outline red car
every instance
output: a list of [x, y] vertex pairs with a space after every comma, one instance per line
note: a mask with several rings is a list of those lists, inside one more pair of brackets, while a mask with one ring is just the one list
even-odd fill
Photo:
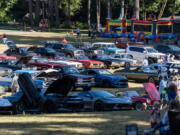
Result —
[[130, 40], [129, 42], [128, 38], [120, 38], [116, 40], [115, 43], [118, 48], [120, 48], [127, 49], [125, 48], [129, 45], [144, 45], [144, 43], [142, 42], [137, 42], [134, 40]]
[[74, 60], [70, 60], [73, 61], [78, 62], [83, 64], [85, 67], [86, 68], [104, 68], [104, 63], [100, 61], [97, 61], [91, 60], [86, 56], [78, 56], [80, 57], [76, 57], [78, 58]]
[[161, 102], [160, 100], [160, 96], [158, 91], [154, 84], [152, 83], [143, 83], [147, 95], [143, 96], [141, 96], [136, 92], [138, 91], [126, 91], [124, 92], [124, 96], [129, 97], [131, 97], [132, 101], [133, 101], [134, 107], [137, 111], [139, 111], [143, 110], [143, 104], [146, 104], [148, 109], [151, 109], [154, 102], [156, 101]]
[[66, 64], [56, 63], [50, 62], [46, 59], [32, 59], [32, 61], [31, 59], [29, 63], [27, 63], [27, 66], [36, 66], [37, 68], [37, 70], [44, 70], [49, 68], [58, 69], [60, 68], [58, 67]]

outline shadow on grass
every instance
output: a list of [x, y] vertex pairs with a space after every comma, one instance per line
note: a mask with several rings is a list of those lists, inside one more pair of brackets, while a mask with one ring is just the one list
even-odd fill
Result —
[[17, 119], [14, 121], [12, 121], [13, 117], [9, 117], [9, 122], [5, 122], [1, 121], [0, 124], [0, 130], [1, 134], [24, 134], [28, 135], [35, 134], [42, 135], [40, 134], [47, 135], [52, 135], [56, 134], [67, 135], [92, 135], [90, 134], [97, 135], [125, 135], [125, 125], [128, 124], [138, 124], [140, 132], [142, 133], [144, 129], [145, 129], [149, 128], [148, 124], [149, 114], [148, 112], [126, 111], [119, 111], [115, 112], [105, 112], [93, 113], [95, 112], [89, 113], [77, 113], [57, 114], [41, 115], [31, 116], [17, 116]]

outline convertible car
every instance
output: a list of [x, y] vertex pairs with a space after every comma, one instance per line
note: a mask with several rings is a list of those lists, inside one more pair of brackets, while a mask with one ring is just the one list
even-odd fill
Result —
[[84, 104], [84, 108], [85, 110], [96, 111], [114, 110], [119, 110], [123, 108], [123, 107], [130, 108], [132, 107], [132, 103], [131, 99], [127, 97], [123, 97], [123, 98], [113, 95], [113, 94], [103, 90], [90, 90], [88, 91], [84, 91], [72, 94], [74, 96], [76, 96], [83, 99]]
[[152, 69], [149, 67], [135, 67], [133, 68], [128, 68], [120, 70], [115, 71], [114, 74], [116, 75], [125, 76], [129, 79], [127, 80], [132, 80], [144, 82], [148, 82], [157, 83], [158, 81], [158, 74], [157, 70], [153, 69]]
[[112, 73], [105, 69], [88, 69], [82, 72], [85, 74], [94, 76], [95, 80], [96, 86], [108, 88], [110, 87], [119, 88], [123, 88], [128, 87], [128, 80], [125, 76], [121, 76], [113, 75]]

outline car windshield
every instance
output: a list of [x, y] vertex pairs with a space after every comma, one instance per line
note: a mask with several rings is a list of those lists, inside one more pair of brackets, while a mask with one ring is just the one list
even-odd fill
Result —
[[109, 98], [110, 97], [114, 97], [116, 96], [106, 91], [101, 90], [103, 91], [100, 90], [98, 91], [91, 91], [94, 96], [97, 97]]
[[54, 49], [50, 48], [46, 48], [47, 51], [50, 52], [56, 52]]
[[180, 48], [174, 45], [170, 45], [172, 46], [168, 46], [174, 51], [180, 51]]
[[112, 73], [107, 70], [103, 69], [98, 71], [100, 73], [98, 74], [105, 75], [111, 75]]
[[66, 48], [74, 48], [72, 44], [67, 44], [63, 46]]
[[80, 73], [78, 69], [74, 67], [63, 67], [63, 69], [64, 73], [69, 74], [79, 74]]
[[139, 94], [135, 91], [129, 91], [124, 93], [126, 94], [124, 95], [131, 97], [135, 96], [139, 96]]
[[98, 56], [97, 57], [97, 58], [102, 59], [109, 59], [111, 57], [107, 55], [100, 55]]
[[158, 51], [153, 48], [146, 48], [147, 52], [152, 53], [157, 53]]
[[78, 56], [77, 59], [80, 60], [88, 60], [90, 59], [86, 56]]

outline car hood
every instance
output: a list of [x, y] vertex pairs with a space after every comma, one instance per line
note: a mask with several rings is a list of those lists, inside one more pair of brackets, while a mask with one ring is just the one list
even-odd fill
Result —
[[127, 104], [131, 104], [132, 102], [131, 98], [125, 97], [108, 97], [106, 98], [107, 97], [103, 98], [103, 100], [108, 102], [109, 103], [116, 103]]
[[143, 85], [151, 100], [156, 100], [160, 101], [160, 95], [154, 83], [143, 83]]
[[100, 75], [103, 77], [110, 77], [112, 79], [125, 80], [126, 80], [128, 79], [124, 76], [111, 75]]
[[92, 77], [94, 76], [80, 74], [68, 74], [68, 75], [79, 78], [85, 78]]
[[59, 79], [55, 81], [51, 84], [50, 85], [47, 89], [45, 93], [43, 94], [46, 95], [52, 93], [60, 94], [64, 96], [67, 96], [73, 85], [73, 79], [65, 78], [61, 78], [63, 79]]

